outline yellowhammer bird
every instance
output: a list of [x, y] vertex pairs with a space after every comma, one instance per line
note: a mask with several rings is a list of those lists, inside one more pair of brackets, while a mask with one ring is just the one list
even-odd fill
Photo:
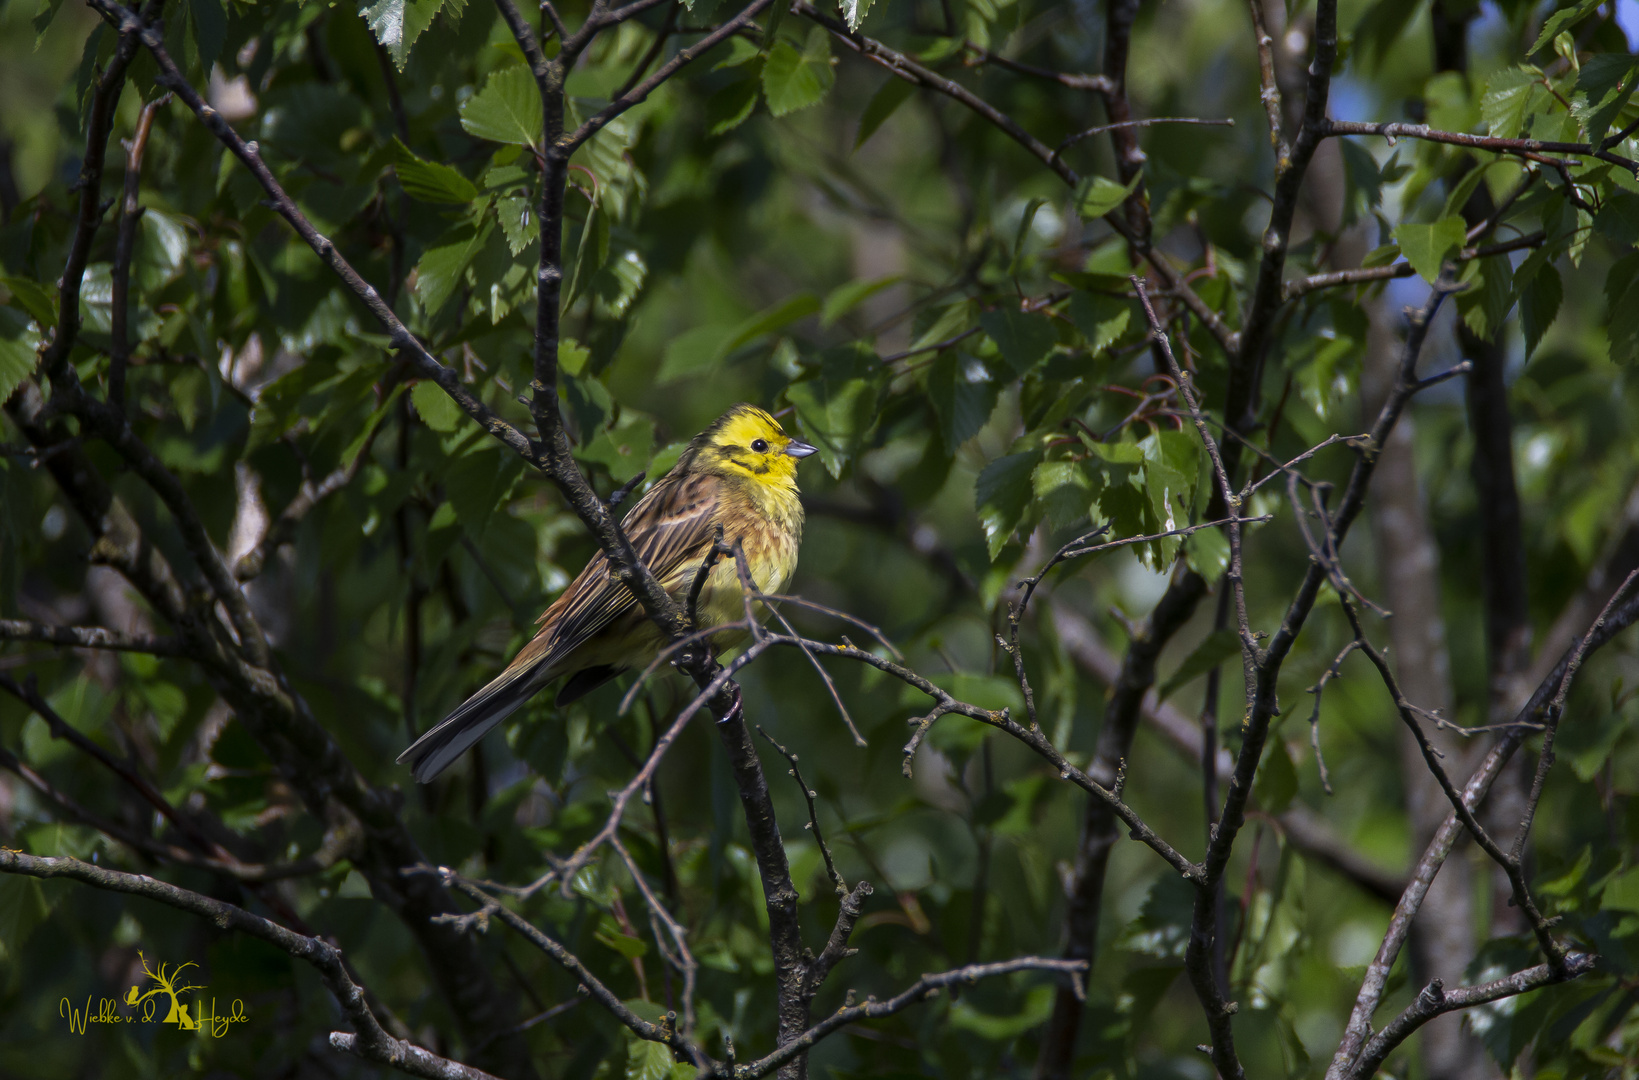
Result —
[[[670, 595], [683, 601], [721, 526], [726, 543], [742, 542], [754, 583], [761, 592], [777, 592], [795, 569], [804, 517], [796, 482], [796, 462], [817, 450], [788, 436], [771, 414], [743, 403], [729, 410], [692, 441], [675, 466], [638, 501], [621, 522], [639, 556]], [[629, 668], [647, 665], [667, 640], [624, 584], [610, 574], [606, 558], [600, 551], [540, 618], [540, 630], [503, 672], [415, 742], [397, 760], [410, 763], [416, 781], [429, 782], [507, 716], [549, 683], [568, 675], [555, 700], [559, 706], [578, 699]], [[704, 628], [744, 618], [743, 595], [733, 559], [724, 559], [712, 569], [699, 597], [698, 618]], [[711, 644], [720, 652], [739, 635], [716, 635]]]

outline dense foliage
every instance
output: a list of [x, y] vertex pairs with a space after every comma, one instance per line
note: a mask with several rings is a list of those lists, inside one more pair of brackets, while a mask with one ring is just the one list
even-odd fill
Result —
[[[583, 21], [609, 20], [568, 70], [556, 118], [505, 11], [480, 0], [381, 0], [369, 6], [152, 0], [162, 51], [429, 355], [417, 360], [199, 114], [111, 3], [0, 3], [0, 438], [0, 838], [9, 849], [153, 876], [336, 944], [392, 1035], [507, 1076], [694, 1076], [695, 1068], [576, 990], [577, 976], [494, 917], [460, 928], [435, 914], [479, 906], [432, 876], [400, 877], [405, 851], [475, 882], [528, 886], [584, 845], [696, 687], [664, 668], [624, 704], [632, 675], [561, 711], [543, 695], [436, 784], [414, 789], [395, 755], [505, 664], [600, 541], [560, 494], [574, 484], [500, 434], [537, 431], [528, 391], [550, 364], [573, 462], [603, 500], [669, 468], [690, 436], [736, 400], [766, 405], [821, 451], [800, 473], [808, 520], [794, 593], [879, 627], [881, 635], [791, 603], [781, 613], [811, 638], [889, 651], [969, 710], [939, 717], [914, 756], [901, 751], [936, 699], [875, 666], [776, 648], [738, 673], [798, 893], [801, 941], [818, 954], [857, 882], [876, 886], [812, 1015], [898, 994], [923, 974], [1021, 957], [1091, 957], [1083, 1006], [1062, 974], [1022, 969], [844, 1027], [811, 1053], [816, 1077], [1208, 1076], [1232, 1054], [1256, 1077], [1326, 1073], [1407, 876], [1448, 810], [1408, 732], [1421, 725], [1459, 788], [1490, 747], [1514, 740], [1485, 823], [1506, 850], [1529, 803], [1561, 658], [1639, 562], [1639, 400], [1625, 373], [1639, 358], [1639, 66], [1612, 4], [1386, 0], [1141, 4], [1128, 0], [850, 0], [840, 9], [702, 0], [525, 11], [549, 62]], [[1438, 977], [1448, 992], [1544, 964], [1543, 935], [1571, 949], [1534, 988], [1430, 1025], [1387, 1057], [1394, 1075], [1632, 1077], [1639, 1068], [1639, 751], [1633, 639], [1617, 635], [1577, 675], [1521, 869], [1551, 927], [1531, 927], [1501, 869], [1464, 838], [1412, 932], [1452, 943], [1391, 953], [1376, 1031]], [[0, 877], [0, 1072], [14, 1076], [377, 1075], [328, 1041], [349, 1020], [327, 975], [278, 946], [144, 898], [8, 872]], [[607, 845], [575, 874], [508, 902], [645, 1020], [743, 1065], [774, 1052], [780, 1007], [760, 858], [719, 733], [704, 714], [686, 727]], [[61, 1002], [117, 998], [163, 961], [249, 1016], [216, 1039], [151, 1023], [72, 1032]], [[1379, 446], [1339, 439], [1302, 463], [1295, 487], [1277, 464], [1376, 423], [1402, 345], [1427, 333], [1414, 395], [1346, 547], [1333, 510]], [[1211, 896], [1102, 813], [1083, 780], [1114, 792], [1186, 861], [1203, 859], [1237, 755], [1258, 773]], [[1056, 565], [1013, 625], [1019, 588], [1061, 545], [1103, 526], [1096, 542], [1173, 533]], [[1209, 418], [1200, 431], [1139, 299], [1140, 280]], [[1233, 531], [1245, 531], [1245, 636], [1229, 576]], [[1400, 713], [1360, 641], [1385, 649], [1408, 699]], [[536, 266], [552, 265], [561, 315], [543, 328]], [[1002, 708], [1054, 755], [973, 717]], [[1209, 1023], [1198, 1000], [1209, 983], [1239, 1007]], [[1285, 640], [1306, 572], [1320, 585]], [[1176, 534], [1238, 513], [1256, 523]]]

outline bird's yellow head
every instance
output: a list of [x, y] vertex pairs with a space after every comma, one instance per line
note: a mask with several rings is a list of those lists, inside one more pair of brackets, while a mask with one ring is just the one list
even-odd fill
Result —
[[731, 477], [745, 478], [764, 485], [794, 486], [798, 460], [816, 452], [816, 448], [788, 436], [777, 421], [766, 411], [748, 404], [739, 404], [731, 408], [693, 440], [688, 453], [694, 467]]

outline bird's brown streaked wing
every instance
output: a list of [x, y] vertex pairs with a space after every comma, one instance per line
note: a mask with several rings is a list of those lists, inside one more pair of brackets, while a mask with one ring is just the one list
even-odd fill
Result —
[[[712, 523], [720, 495], [721, 478], [707, 474], [663, 478], [621, 521], [635, 550], [657, 580], [666, 585], [703, 559], [714, 537]], [[600, 551], [542, 617], [542, 631], [513, 663], [542, 661], [553, 663], [598, 634], [637, 603], [628, 586], [610, 575], [606, 556]]]

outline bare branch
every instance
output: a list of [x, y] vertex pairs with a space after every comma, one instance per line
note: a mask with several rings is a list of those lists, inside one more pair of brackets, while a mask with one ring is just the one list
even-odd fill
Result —
[[[1416, 272], [1410, 263], [1402, 261], [1385, 266], [1349, 269], [1317, 274], [1287, 282], [1284, 288], [1283, 299], [1291, 300], [1320, 289], [1374, 282], [1415, 276]], [[1546, 240], [1546, 234], [1539, 230], [1512, 240], [1482, 247], [1465, 247], [1454, 255], [1456, 261], [1461, 262], [1507, 254], [1523, 249], [1540, 247]]]
[[1445, 991], [1440, 979], [1433, 980], [1405, 1010], [1367, 1044], [1359, 1059], [1347, 1074], [1349, 1080], [1367, 1080], [1375, 1074], [1389, 1054], [1419, 1028], [1439, 1015], [1517, 996], [1545, 986], [1567, 982], [1595, 969], [1597, 958], [1593, 955], [1573, 952], [1566, 955], [1564, 965], [1544, 964], [1519, 971], [1488, 983]]
[[359, 1032], [355, 1033], [334, 1032], [330, 1038], [331, 1046], [376, 1063], [390, 1065], [404, 1073], [433, 1080], [497, 1080], [493, 1076], [392, 1037], [382, 1027], [366, 1001], [366, 991], [351, 978], [339, 949], [318, 938], [301, 935], [234, 905], [145, 876], [132, 875], [87, 864], [70, 857], [42, 858], [0, 848], [0, 873], [19, 874], [43, 879], [66, 878], [108, 891], [147, 898], [210, 921], [221, 929], [241, 932], [273, 945], [313, 966]]
[[698, 42], [679, 51], [651, 75], [626, 93], [618, 96], [600, 111], [587, 119], [572, 133], [556, 140], [553, 152], [560, 153], [566, 159], [579, 146], [618, 116], [645, 100], [652, 91], [669, 79], [684, 66], [749, 25], [773, 0], [753, 0], [745, 8]]
[[1385, 138], [1392, 144], [1397, 138], [1410, 138], [1481, 150], [1519, 154], [1568, 154], [1587, 155], [1622, 166], [1631, 173], [1639, 172], [1639, 163], [1611, 153], [1607, 150], [1588, 143], [1565, 142], [1472, 135], [1438, 130], [1424, 125], [1400, 123], [1368, 123], [1332, 120], [1327, 122], [1325, 134], [1331, 136], [1356, 135], [1373, 135]]
[[798, 768], [798, 757], [769, 735], [760, 724], [755, 730], [788, 761], [791, 767], [789, 773], [796, 781], [803, 793], [809, 812], [808, 830], [812, 832], [821, 851], [827, 871], [839, 897], [846, 896], [849, 891], [844, 878], [837, 870], [830, 850], [824, 839], [817, 819], [816, 792], [809, 789]]
[[[1327, 1080], [1344, 1080], [1371, 1036], [1371, 1020], [1385, 992], [1389, 974], [1405, 942], [1428, 889], [1464, 827], [1455, 811], [1447, 815], [1422, 855], [1390, 921], [1387, 932], [1367, 970], [1342, 1039], [1327, 1070]], [[1498, 775], [1528, 735], [1531, 723], [1544, 715], [1563, 684], [1572, 660], [1579, 652], [1584, 658], [1639, 620], [1639, 600], [1629, 599], [1596, 623], [1588, 633], [1564, 653], [1519, 712], [1516, 724], [1504, 732], [1469, 778], [1462, 793], [1462, 802], [1471, 811], [1484, 799]]]
[[870, 997], [864, 1004], [841, 1008], [804, 1032], [796, 1039], [758, 1061], [734, 1069], [735, 1080], [751, 1080], [771, 1072], [798, 1054], [805, 1052], [820, 1040], [847, 1025], [862, 1020], [890, 1016], [937, 994], [942, 989], [976, 983], [981, 979], [1031, 970], [1064, 973], [1079, 981], [1088, 968], [1085, 962], [1033, 957], [1022, 957], [1002, 962], [970, 965], [945, 972], [923, 976], [901, 993], [881, 1003]]
[[[804, 0], [794, 0], [792, 10], [827, 29], [836, 39], [898, 78], [949, 96], [999, 129], [1054, 172], [1066, 184], [1075, 188], [1081, 177], [1060, 159], [1057, 154], [1012, 119], [964, 87], [878, 41], [849, 30], [844, 24], [820, 12]], [[1234, 352], [1235, 336], [1216, 311], [1206, 304], [1160, 254], [1152, 251], [1146, 241], [1139, 250], [1158, 279], [1189, 308], [1227, 352]], [[1131, 244], [1137, 240], [1117, 208], [1102, 219]]]
[[437, 875], [447, 887], [454, 888], [480, 904], [480, 913], [485, 917], [494, 916], [561, 966], [586, 990], [590, 997], [641, 1039], [663, 1043], [688, 1060], [701, 1060], [704, 1053], [684, 1039], [681, 1033], [644, 1020], [627, 1007], [621, 999], [605, 985], [570, 951], [472, 882], [449, 868], [423, 865], [413, 869], [416, 873]]
[[130, 354], [129, 317], [129, 286], [131, 262], [135, 247], [136, 229], [142, 213], [139, 201], [142, 163], [155, 115], [170, 99], [168, 93], [145, 103], [139, 113], [136, 129], [127, 146], [123, 196], [119, 208], [116, 245], [112, 271], [112, 315], [108, 400], [117, 408], [124, 409], [126, 370]]
[[1260, 97], [1268, 122], [1270, 142], [1279, 167], [1286, 166], [1291, 152], [1282, 134], [1282, 103], [1274, 56], [1274, 41], [1269, 32], [1262, 0], [1248, 0], [1250, 13], [1259, 62], [1260, 84]]
[[0, 619], [0, 641], [18, 641], [41, 642], [67, 647], [136, 652], [160, 656], [180, 656], [186, 654], [184, 643], [178, 638], [119, 632], [100, 627], [53, 626], [22, 620]]

